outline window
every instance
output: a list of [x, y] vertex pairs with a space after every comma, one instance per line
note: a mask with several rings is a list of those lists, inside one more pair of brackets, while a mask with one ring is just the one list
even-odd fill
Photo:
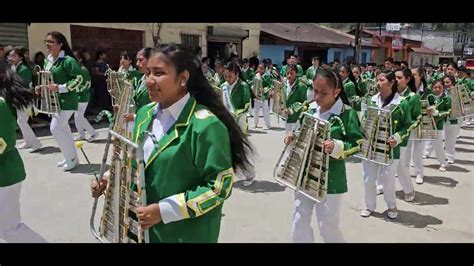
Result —
[[341, 61], [341, 52], [334, 52], [334, 60], [333, 61], [337, 59], [340, 61]]
[[185, 47], [191, 51], [195, 51], [197, 47], [201, 46], [200, 45], [200, 35], [188, 34], [181, 34], [181, 44]]

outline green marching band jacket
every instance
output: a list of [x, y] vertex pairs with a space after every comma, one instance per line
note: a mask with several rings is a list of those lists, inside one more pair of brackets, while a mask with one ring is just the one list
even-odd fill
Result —
[[88, 69], [84, 66], [81, 66], [81, 73], [83, 81], [79, 89], [78, 90], [78, 102], [83, 103], [88, 103], [90, 99], [90, 95], [91, 79]]
[[351, 106], [353, 107], [357, 104], [354, 103], [357, 102], [358, 97], [356, 93], [355, 84], [348, 78], [346, 78], [343, 82], [343, 84], [344, 90]]
[[[393, 149], [394, 159], [400, 159], [400, 147], [402, 142], [408, 139], [410, 132], [410, 127], [412, 124], [411, 115], [408, 104], [408, 101], [402, 99], [400, 95], [397, 92], [392, 100], [387, 106], [383, 107], [383, 109], [391, 109], [392, 131], [392, 135], [397, 141], [397, 146]], [[368, 103], [368, 106], [379, 108], [377, 103], [380, 99], [380, 92], [372, 97]]]
[[17, 116], [16, 111], [11, 104], [7, 103], [4, 98], [0, 97], [0, 123], [1, 125], [0, 130], [0, 187], [5, 187], [13, 185], [24, 180], [26, 176], [26, 174], [22, 159], [17, 149], [15, 148], [16, 140]]
[[[234, 173], [232, 165], [230, 142], [228, 131], [224, 124], [211, 112], [204, 106], [196, 103], [195, 99], [191, 96], [175, 123], [159, 141], [159, 145], [153, 150], [145, 166], [145, 176], [147, 204], [157, 203], [166, 198], [171, 198], [179, 205], [180, 219], [173, 222], [155, 224], [150, 229], [150, 242], [217, 242], [220, 230], [223, 202], [231, 195]], [[135, 124], [133, 141], [138, 142], [142, 133], [149, 130], [157, 105], [157, 103], [150, 103], [139, 110]]]
[[361, 74], [363, 80], [369, 79], [373, 79], [371, 80], [375, 79], [375, 74], [372, 70], [372, 72], [368, 72], [366, 71]]
[[[339, 114], [332, 113], [327, 121], [330, 123], [330, 136], [334, 141], [338, 141], [343, 149], [333, 157], [331, 154], [329, 161], [328, 182], [328, 187], [327, 194], [340, 194], [348, 191], [347, 184], [345, 162], [345, 158], [349, 157], [359, 152], [360, 149], [359, 144], [363, 138], [359, 120], [356, 111], [349, 106], [343, 104]], [[309, 109], [307, 113], [314, 115], [316, 109]]]
[[434, 106], [435, 112], [433, 115], [436, 125], [437, 130], [443, 130], [444, 123], [449, 115], [450, 114], [451, 106], [451, 97], [443, 93], [438, 97], [432, 93], [427, 96], [427, 99], [430, 106]]
[[27, 66], [21, 62], [16, 66], [16, 73], [23, 79], [24, 83], [24, 85], [28, 88], [32, 88], [32, 79], [33, 77], [32, 70]]
[[78, 97], [77, 93], [82, 83], [82, 74], [81, 67], [75, 59], [65, 54], [62, 50], [60, 54], [55, 62], [51, 65], [49, 60], [45, 59], [44, 69], [52, 72], [53, 78], [54, 83], [60, 85], [64, 85], [68, 92], [62, 93], [58, 93], [59, 95], [60, 106], [61, 110], [74, 110], [74, 111], [78, 109]]
[[[301, 65], [297, 64], [297, 77], [302, 77], [304, 73], [303, 69]], [[280, 71], [280, 75], [282, 76], [286, 76], [286, 73], [287, 65], [286, 65], [282, 66], [282, 67]]]
[[282, 89], [284, 93], [286, 106], [291, 112], [287, 119], [286, 123], [296, 123], [298, 120], [303, 109], [302, 108], [307, 100], [307, 85], [302, 82], [298, 79], [296, 79], [294, 86], [290, 90], [288, 82]]
[[[234, 116], [237, 118], [241, 115], [247, 112], [250, 106], [250, 98], [251, 100], [250, 88], [247, 82], [243, 81], [239, 78], [236, 82], [237, 82], [232, 90], [230, 97], [231, 103], [234, 109]], [[226, 81], [221, 87], [222, 90], [226, 84], [228, 87], [228, 85]]]
[[[408, 131], [408, 135], [414, 129], [415, 129], [420, 125], [421, 119], [421, 106], [420, 95], [411, 91], [408, 87], [407, 87], [401, 95], [402, 101], [407, 101], [409, 107], [409, 111], [411, 118], [412, 123], [409, 128]], [[402, 147], [406, 147], [408, 143], [408, 137], [399, 145]]]
[[244, 81], [249, 82], [251, 82], [254, 78], [256, 74], [254, 70], [253, 69], [249, 67], [249, 68], [245, 69], [247, 70], [242, 69], [242, 76], [244, 80]]
[[148, 90], [145, 84], [146, 75], [144, 74], [139, 78], [135, 77], [134, 82], [134, 92], [133, 99], [135, 103], [135, 112], [138, 113], [139, 109], [146, 105], [150, 103], [151, 101], [149, 97]]
[[318, 72], [319, 73], [322, 69], [322, 67], [318, 66], [315, 71], [315, 69], [314, 66], [312, 66], [308, 68], [306, 72], [306, 79], [307, 77], [308, 81], [312, 81]]
[[[265, 73], [261, 76], [262, 81], [263, 95], [262, 100], [264, 101], [269, 99], [270, 95], [270, 91], [272, 90], [273, 86], [273, 78], [271, 74], [267, 72], [263, 72]], [[257, 76], [255, 75], [253, 79], [249, 84], [249, 85], [253, 87], [255, 84], [256, 78]]]

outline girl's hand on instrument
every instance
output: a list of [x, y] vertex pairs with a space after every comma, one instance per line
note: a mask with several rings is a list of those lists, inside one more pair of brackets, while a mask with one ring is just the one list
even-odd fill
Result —
[[288, 145], [289, 144], [294, 140], [295, 136], [295, 134], [291, 132], [287, 134], [285, 138], [284, 143]]
[[391, 147], [395, 147], [397, 144], [397, 140], [396, 142], [395, 138], [391, 137], [388, 139], [388, 143]]
[[52, 85], [48, 85], [48, 88], [50, 91], [57, 92], [59, 91], [59, 86], [56, 84], [50, 84]]
[[97, 198], [100, 196], [107, 186], [108, 181], [108, 177], [106, 176], [104, 176], [101, 181], [100, 184], [95, 180], [92, 180], [91, 185], [92, 196], [93, 198]]
[[134, 118], [134, 114], [128, 113], [124, 115], [125, 121], [126, 122], [130, 122], [134, 121], [135, 117]]
[[41, 93], [41, 88], [38, 84], [38, 86], [35, 86], [35, 93], [38, 95], [42, 94]]
[[143, 229], [147, 229], [156, 224], [160, 223], [162, 220], [159, 205], [158, 203], [154, 203], [145, 207], [137, 207], [136, 210], [139, 223]]
[[330, 140], [325, 140], [323, 143], [324, 151], [325, 153], [330, 154], [331, 154], [334, 149], [335, 146], [334, 141]]

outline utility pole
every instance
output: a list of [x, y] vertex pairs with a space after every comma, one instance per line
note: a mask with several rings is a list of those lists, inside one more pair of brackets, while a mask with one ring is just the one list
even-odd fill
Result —
[[354, 58], [357, 64], [359, 64], [360, 60], [359, 59], [361, 47], [361, 39], [362, 23], [357, 23], [356, 30], [355, 38], [354, 51]]

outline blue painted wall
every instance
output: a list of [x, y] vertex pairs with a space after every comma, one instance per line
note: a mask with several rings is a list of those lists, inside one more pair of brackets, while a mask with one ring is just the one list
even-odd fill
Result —
[[293, 51], [294, 47], [295, 46], [289, 45], [260, 45], [260, 50], [259, 59], [261, 60], [265, 58], [269, 58], [271, 59], [273, 64], [277, 64], [279, 68], [280, 67], [281, 67], [283, 60], [284, 60], [285, 50], [289, 50]]
[[[327, 59], [328, 63], [329, 63], [333, 62], [336, 57], [337, 57], [342, 64], [348, 63], [347, 62], [347, 57], [353, 56], [354, 52], [352, 48], [329, 48], [328, 51], [328, 55]], [[361, 64], [367, 63], [371, 61], [371, 49], [362, 49], [361, 54]], [[364, 56], [365, 53], [365, 58]]]

